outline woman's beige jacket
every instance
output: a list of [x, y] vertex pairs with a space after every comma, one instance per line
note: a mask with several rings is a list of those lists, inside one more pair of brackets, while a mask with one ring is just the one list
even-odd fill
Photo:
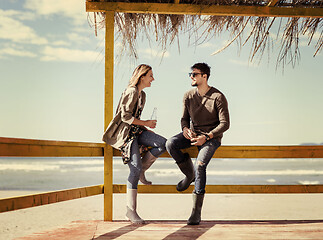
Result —
[[145, 104], [146, 99], [146, 95], [144, 91], [139, 92], [137, 86], [133, 87], [127, 87], [123, 93], [118, 104], [115, 117], [112, 120], [108, 126], [103, 136], [102, 140], [113, 147], [119, 149], [125, 142], [128, 136], [134, 117], [140, 108], [143, 109]]

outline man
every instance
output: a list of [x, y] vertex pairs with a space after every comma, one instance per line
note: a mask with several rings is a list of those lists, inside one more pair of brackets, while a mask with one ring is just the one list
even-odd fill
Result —
[[[224, 95], [217, 89], [208, 85], [208, 80], [210, 76], [210, 67], [205, 63], [196, 63], [191, 68], [192, 72], [189, 75], [191, 79], [191, 86], [197, 87], [185, 93], [183, 100], [184, 109], [181, 121], [182, 132], [167, 140], [166, 144], [166, 148], [169, 153], [174, 159], [182, 172], [186, 177], [177, 184], [177, 191], [185, 191], [195, 179], [195, 188], [193, 194], [193, 210], [187, 222], [188, 225], [198, 225], [201, 220], [201, 211], [205, 192], [206, 178], [206, 170], [207, 166], [215, 152], [220, 145], [223, 134], [229, 127], [229, 114], [227, 101]], [[197, 158], [195, 169], [188, 153], [184, 153], [180, 150], [193, 146], [197, 146], [199, 152]]]

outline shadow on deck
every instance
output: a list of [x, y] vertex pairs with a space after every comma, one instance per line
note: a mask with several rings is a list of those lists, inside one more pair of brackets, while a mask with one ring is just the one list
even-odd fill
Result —
[[30, 239], [36, 240], [41, 239], [54, 240], [69, 239], [85, 240], [90, 239], [96, 240], [121, 239], [162, 239], [166, 240], [175, 239], [188, 239], [192, 240], [199, 239], [227, 239], [231, 240], [238, 239], [248, 240], [255, 239], [299, 239], [323, 239], [323, 220], [278, 220], [262, 221], [250, 220], [228, 221], [202, 221], [200, 225], [194, 226], [188, 226], [185, 221], [148, 221], [143, 225], [135, 225], [131, 224], [127, 221], [120, 221], [106, 222], [97, 220], [95, 221], [79, 221], [73, 222], [65, 227], [45, 232], [32, 234], [32, 235], [20, 238], [25, 240]]

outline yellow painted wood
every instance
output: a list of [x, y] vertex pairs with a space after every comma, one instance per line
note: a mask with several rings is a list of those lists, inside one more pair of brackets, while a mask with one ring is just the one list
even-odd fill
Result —
[[267, 5], [268, 7], [272, 7], [276, 5], [276, 3], [280, 0], [270, 0]]
[[63, 157], [74, 157], [81, 156], [85, 157], [98, 156], [103, 156], [103, 152], [104, 144], [102, 143], [71, 142], [65, 141], [59, 141], [37, 140], [26, 139], [12, 138], [6, 138], [0, 137], [0, 156], [5, 157], [21, 157]]
[[[323, 145], [315, 145], [313, 146], [221, 146], [215, 153], [213, 157], [216, 158], [323, 158]], [[196, 157], [198, 153], [197, 147], [191, 147], [191, 148], [184, 150], [189, 153], [192, 158]], [[113, 149], [114, 156], [121, 156], [120, 151], [115, 149]], [[160, 156], [163, 157], [170, 157], [170, 155], [166, 152]]]
[[[113, 117], [113, 81], [114, 59], [114, 12], [108, 11], [106, 14], [106, 27], [105, 50], [105, 112], [104, 127], [106, 128]], [[106, 146], [104, 153], [104, 216], [104, 221], [112, 221], [113, 215], [113, 189], [112, 191], [113, 183], [113, 151], [111, 146]]]
[[107, 221], [112, 221], [113, 217], [113, 158], [112, 147], [108, 146], [105, 147], [104, 166], [104, 220]]
[[91, 186], [79, 188], [50, 192], [37, 194], [15, 197], [0, 199], [0, 212], [4, 212], [16, 210], [26, 208], [38, 206], [70, 200], [75, 199], [102, 194], [103, 192], [103, 185], [94, 185], [96, 186]]
[[322, 8], [287, 7], [272, 7], [260, 6], [214, 5], [209, 6], [209, 5], [182, 4], [162, 3], [138, 3], [116, 2], [86, 2], [86, 12], [99, 12], [112, 11], [130, 13], [144, 13], [165, 14], [200, 15], [234, 16], [249, 16], [272, 17], [306, 17], [319, 18], [323, 17], [323, 12]]
[[[206, 193], [214, 193], [221, 194], [219, 193], [234, 194], [257, 193], [275, 193], [279, 194], [290, 193], [323, 193], [323, 185], [206, 185]], [[167, 194], [183, 194], [192, 193], [195, 187], [192, 185], [186, 190], [182, 192], [178, 192], [176, 189], [176, 185], [138, 185], [138, 192], [141, 193]], [[113, 193], [126, 193], [126, 185], [114, 184], [113, 187]]]

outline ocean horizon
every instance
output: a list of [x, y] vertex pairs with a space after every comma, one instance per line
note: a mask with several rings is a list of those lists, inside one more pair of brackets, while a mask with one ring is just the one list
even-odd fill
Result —
[[[0, 191], [11, 190], [42, 191], [49, 191], [80, 187], [103, 184], [104, 175], [103, 177], [104, 168], [103, 157], [25, 157], [0, 157]], [[212, 159], [207, 169], [207, 184], [219, 184], [223, 185], [240, 184], [252, 185], [257, 184], [296, 185], [323, 184], [323, 158], [294, 159]], [[146, 173], [146, 177], [155, 184], [175, 184], [184, 177], [178, 168], [173, 159], [167, 158], [159, 158], [154, 164]], [[129, 172], [128, 166], [123, 164], [120, 157], [114, 157], [113, 162], [113, 182], [116, 184], [126, 184], [127, 179]]]

